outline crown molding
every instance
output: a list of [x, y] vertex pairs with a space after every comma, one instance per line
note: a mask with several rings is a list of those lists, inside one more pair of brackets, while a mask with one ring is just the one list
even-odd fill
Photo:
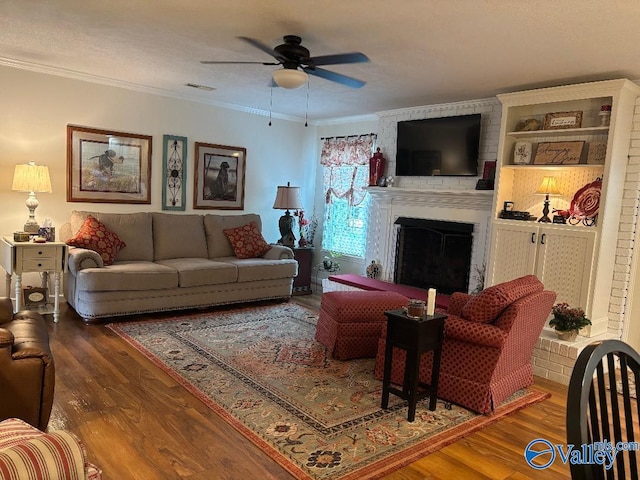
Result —
[[408, 107], [400, 109], [390, 110], [375, 113], [380, 117], [397, 116], [411, 114], [417, 111], [427, 113], [445, 111], [449, 111], [453, 109], [460, 109], [467, 111], [471, 108], [479, 109], [486, 108], [493, 108], [501, 104], [496, 97], [489, 97], [491, 98], [467, 100], [455, 102], [435, 104], [422, 106]]
[[200, 96], [179, 93], [173, 91], [149, 86], [96, 75], [89, 74], [68, 69], [29, 62], [4, 57], [0, 57], [0, 66], [3, 66], [72, 79], [97, 84], [114, 87], [155, 95], [194, 102], [197, 103], [260, 116], [292, 121], [301, 123], [304, 122], [304, 118], [291, 115], [281, 114], [270, 112], [266, 110], [248, 107], [230, 103], [207, 99]]
[[327, 126], [343, 124], [347, 124], [370, 121], [378, 121], [379, 119], [377, 114], [365, 114], [361, 115], [340, 117], [338, 117], [311, 121], [308, 123], [317, 126]]

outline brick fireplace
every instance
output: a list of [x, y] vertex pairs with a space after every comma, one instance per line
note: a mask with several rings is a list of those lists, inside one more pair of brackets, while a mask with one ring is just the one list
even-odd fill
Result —
[[398, 236], [400, 229], [395, 223], [402, 217], [412, 219], [413, 224], [432, 225], [443, 225], [445, 221], [468, 225], [466, 229], [471, 237], [469, 271], [467, 280], [468, 290], [473, 290], [478, 283], [474, 272], [482, 266], [485, 261], [485, 255], [489, 234], [489, 221], [493, 198], [493, 191], [458, 190], [416, 190], [392, 187], [372, 187], [369, 189], [372, 198], [369, 215], [370, 223], [367, 244], [366, 262], [375, 260], [382, 265], [381, 279], [394, 282], [395, 278]]

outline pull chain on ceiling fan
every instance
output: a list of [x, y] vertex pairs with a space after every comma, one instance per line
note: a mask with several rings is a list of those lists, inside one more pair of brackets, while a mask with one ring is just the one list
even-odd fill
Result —
[[282, 68], [272, 73], [273, 82], [280, 87], [290, 89], [298, 88], [308, 81], [308, 75], [313, 75], [353, 88], [361, 88], [366, 82], [318, 67], [319, 66], [369, 62], [369, 58], [364, 53], [356, 52], [311, 57], [308, 49], [301, 45], [301, 37], [293, 35], [287, 35], [283, 37], [284, 43], [272, 49], [258, 40], [247, 37], [237, 37], [271, 56], [278, 62], [215, 61], [202, 61], [203, 64], [244, 64], [281, 65]]

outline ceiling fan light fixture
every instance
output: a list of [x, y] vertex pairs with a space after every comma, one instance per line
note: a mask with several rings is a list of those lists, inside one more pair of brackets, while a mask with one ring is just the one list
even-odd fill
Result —
[[273, 72], [272, 77], [275, 83], [280, 87], [288, 89], [296, 89], [308, 82], [308, 76], [306, 72], [300, 70], [288, 68], [282, 68], [284, 69], [277, 70]]

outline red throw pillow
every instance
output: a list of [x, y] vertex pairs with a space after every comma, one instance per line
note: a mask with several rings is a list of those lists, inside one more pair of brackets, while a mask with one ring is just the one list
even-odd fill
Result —
[[462, 317], [468, 320], [483, 323], [489, 323], [496, 319], [498, 315], [512, 303], [527, 295], [542, 291], [544, 288], [542, 283], [533, 275], [528, 275], [510, 281], [495, 285], [484, 290], [477, 295], [472, 297], [462, 308]]
[[102, 258], [105, 265], [111, 265], [120, 249], [126, 246], [126, 243], [121, 240], [118, 235], [111, 231], [102, 223], [92, 216], [90, 214], [86, 219], [76, 235], [65, 243], [69, 245], [89, 249], [98, 253]]
[[224, 229], [223, 232], [230, 242], [235, 254], [239, 259], [256, 258], [261, 257], [271, 249], [271, 246], [266, 242], [254, 221], [240, 227], [229, 229]]

